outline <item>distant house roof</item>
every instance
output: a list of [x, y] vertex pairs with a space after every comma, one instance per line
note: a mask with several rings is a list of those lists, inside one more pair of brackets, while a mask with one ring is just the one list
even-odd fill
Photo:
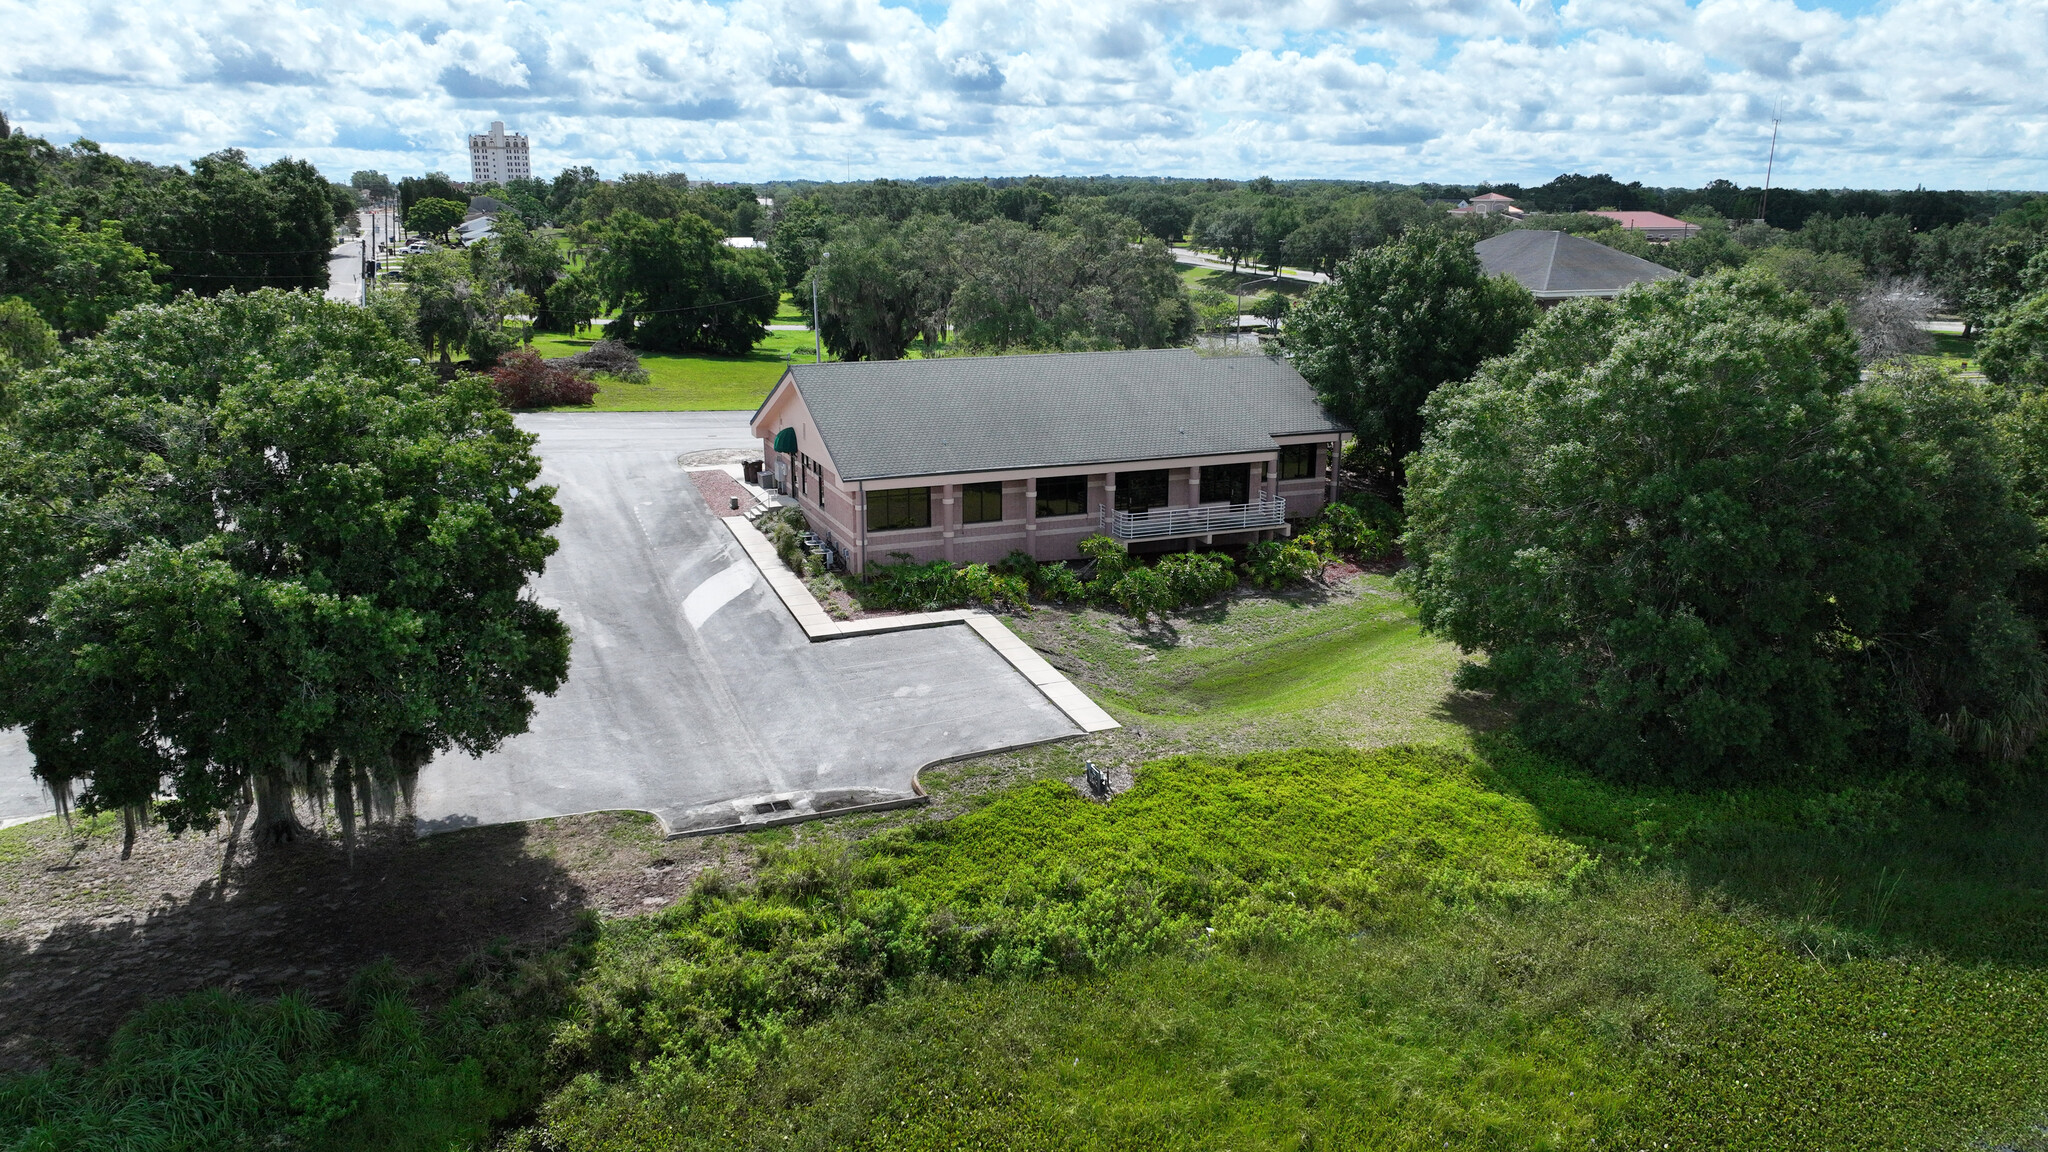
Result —
[[745, 236], [731, 236], [724, 238], [723, 243], [728, 246], [740, 249], [767, 248], [767, 244], [753, 237]]
[[1509, 274], [1540, 300], [1614, 296], [1633, 284], [1680, 277], [1679, 272], [1599, 243], [1558, 231], [1518, 230], [1499, 234], [1480, 242], [1474, 247], [1488, 275]]
[[1348, 431], [1321, 408], [1312, 387], [1286, 361], [1264, 356], [1203, 358], [1186, 349], [1125, 351], [791, 365], [782, 382], [795, 386], [842, 479], [853, 481], [969, 472], [1103, 464], [1272, 451], [1278, 435]]
[[1701, 226], [1659, 213], [1646, 211], [1623, 211], [1603, 210], [1589, 213], [1617, 221], [1626, 229], [1662, 232], [1678, 232], [1688, 236], [1698, 232]]
[[494, 233], [494, 216], [479, 216], [463, 221], [457, 228], [458, 237], [464, 245], [471, 244]]
[[1513, 198], [1497, 193], [1489, 192], [1469, 198], [1475, 202], [1513, 202]]

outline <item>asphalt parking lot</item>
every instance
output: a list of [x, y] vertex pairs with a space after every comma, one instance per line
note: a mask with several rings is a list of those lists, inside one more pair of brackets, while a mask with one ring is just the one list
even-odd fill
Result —
[[[743, 413], [580, 413], [522, 415], [520, 425], [539, 434], [545, 481], [558, 487], [561, 547], [534, 588], [538, 599], [562, 613], [574, 636], [570, 679], [555, 696], [539, 700], [531, 729], [480, 758], [446, 755], [425, 769], [415, 794], [415, 813], [424, 832], [601, 810], [649, 810], [677, 833], [909, 800], [917, 770], [937, 761], [1075, 735], [1079, 728], [974, 633], [961, 625], [810, 643], [691, 484], [676, 458], [685, 453], [750, 446]], [[16, 822], [50, 812], [18, 732], [0, 733], [0, 821]]]
[[426, 830], [607, 809], [650, 810], [677, 833], [909, 799], [917, 769], [937, 761], [1076, 734], [1075, 725], [971, 630], [957, 626], [811, 643], [676, 463], [681, 453], [751, 445], [740, 413], [544, 414], [520, 418], [540, 439], [544, 482], [558, 486], [562, 546], [535, 587], [540, 600], [564, 614], [574, 636], [570, 680], [555, 697], [540, 700], [531, 731], [483, 758], [443, 757], [425, 771], [416, 795], [417, 814]]

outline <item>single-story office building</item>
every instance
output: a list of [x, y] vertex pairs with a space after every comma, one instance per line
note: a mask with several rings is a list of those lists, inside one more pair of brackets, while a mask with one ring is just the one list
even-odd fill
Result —
[[1254, 540], [1288, 532], [1287, 519], [1309, 516], [1329, 501], [1346, 428], [1323, 410], [1309, 384], [1286, 361], [1265, 356], [1202, 358], [1187, 348], [790, 366], [751, 420], [770, 466], [763, 480], [798, 500], [814, 527], [855, 572], [902, 552], [919, 561], [990, 562], [1018, 550], [1042, 560], [1077, 559], [1080, 540], [1100, 532], [1142, 551]]
[[1594, 241], [1559, 231], [1515, 229], [1478, 242], [1474, 249], [1487, 275], [1509, 275], [1529, 290], [1543, 308], [1571, 298], [1613, 298], [1635, 284], [1681, 277], [1677, 271]]

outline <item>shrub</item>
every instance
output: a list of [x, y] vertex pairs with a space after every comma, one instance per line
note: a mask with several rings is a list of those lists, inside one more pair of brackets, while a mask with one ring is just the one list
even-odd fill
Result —
[[1030, 586], [1025, 578], [992, 570], [987, 564], [971, 564], [962, 569], [955, 575], [954, 585], [961, 597], [971, 602], [992, 607], [1027, 611], [1029, 607]]
[[996, 572], [1024, 579], [1034, 597], [1057, 603], [1078, 603], [1086, 599], [1086, 588], [1075, 572], [1063, 562], [1040, 562], [1021, 551], [1012, 551], [1002, 560], [991, 566]]
[[1048, 564], [1040, 566], [1032, 581], [1033, 593], [1047, 602], [1077, 604], [1087, 599], [1087, 590], [1077, 573], [1065, 564]]
[[[1123, 573], [1100, 593], [1114, 603], [1123, 611], [1142, 620], [1154, 614], [1163, 615], [1177, 606], [1169, 580], [1157, 570], [1140, 566]], [[1099, 580], [1095, 583], [1099, 586], [1104, 582]]]
[[1217, 553], [1177, 553], [1162, 557], [1155, 570], [1166, 580], [1174, 607], [1189, 607], [1215, 599], [1236, 587], [1238, 580], [1233, 563], [1228, 557]]
[[801, 536], [808, 528], [808, 521], [802, 512], [795, 508], [781, 508], [763, 515], [756, 523], [775, 549], [778, 556], [788, 568], [800, 575], [815, 575], [811, 568], [821, 566], [815, 558], [808, 556]]
[[1327, 506], [1311, 520], [1297, 538], [1304, 544], [1327, 555], [1372, 559], [1384, 557], [1393, 551], [1401, 531], [1401, 514], [1378, 497], [1365, 493], [1355, 493], [1338, 502]]
[[491, 374], [493, 385], [501, 401], [507, 408], [518, 409], [591, 404], [599, 388], [587, 372], [558, 366], [545, 361], [532, 349], [517, 349], [504, 354]]
[[972, 603], [998, 609], [1029, 611], [1030, 586], [1026, 578], [981, 563], [956, 570], [948, 561], [912, 562], [907, 553], [891, 553], [901, 562], [871, 566], [863, 581], [862, 599], [868, 606], [899, 610], [934, 610]]
[[950, 563], [941, 560], [924, 563], [913, 562], [907, 553], [896, 552], [890, 554], [900, 560], [896, 563], [870, 565], [863, 576], [862, 600], [871, 606], [895, 610], [930, 610], [959, 605], [965, 600], [964, 594], [957, 584], [955, 571]]
[[1264, 588], [1277, 588], [1308, 581], [1322, 569], [1324, 558], [1313, 545], [1302, 540], [1275, 541], [1253, 543], [1248, 549], [1245, 563], [1246, 575], [1254, 585]]
[[1084, 557], [1093, 562], [1095, 582], [1107, 587], [1134, 564], [1125, 546], [1111, 537], [1100, 535], [1085, 537], [1077, 547]]
[[621, 341], [612, 339], [601, 339], [583, 352], [569, 357], [548, 361], [549, 365], [585, 372], [599, 372], [624, 382], [640, 384], [648, 383], [650, 376], [636, 353]]

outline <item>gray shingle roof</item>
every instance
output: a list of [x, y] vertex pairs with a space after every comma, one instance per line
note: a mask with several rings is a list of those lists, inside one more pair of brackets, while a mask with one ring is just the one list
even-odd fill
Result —
[[1347, 430], [1323, 411], [1310, 385], [1286, 362], [1263, 356], [1203, 358], [1186, 349], [1150, 350], [796, 365], [788, 370], [843, 480], [1170, 459], [1190, 456], [1272, 451], [1276, 435]]
[[1479, 242], [1474, 248], [1488, 275], [1510, 275], [1540, 299], [1617, 295], [1631, 284], [1679, 277], [1679, 272], [1583, 238], [1556, 231], [1518, 230], [1503, 233]]

